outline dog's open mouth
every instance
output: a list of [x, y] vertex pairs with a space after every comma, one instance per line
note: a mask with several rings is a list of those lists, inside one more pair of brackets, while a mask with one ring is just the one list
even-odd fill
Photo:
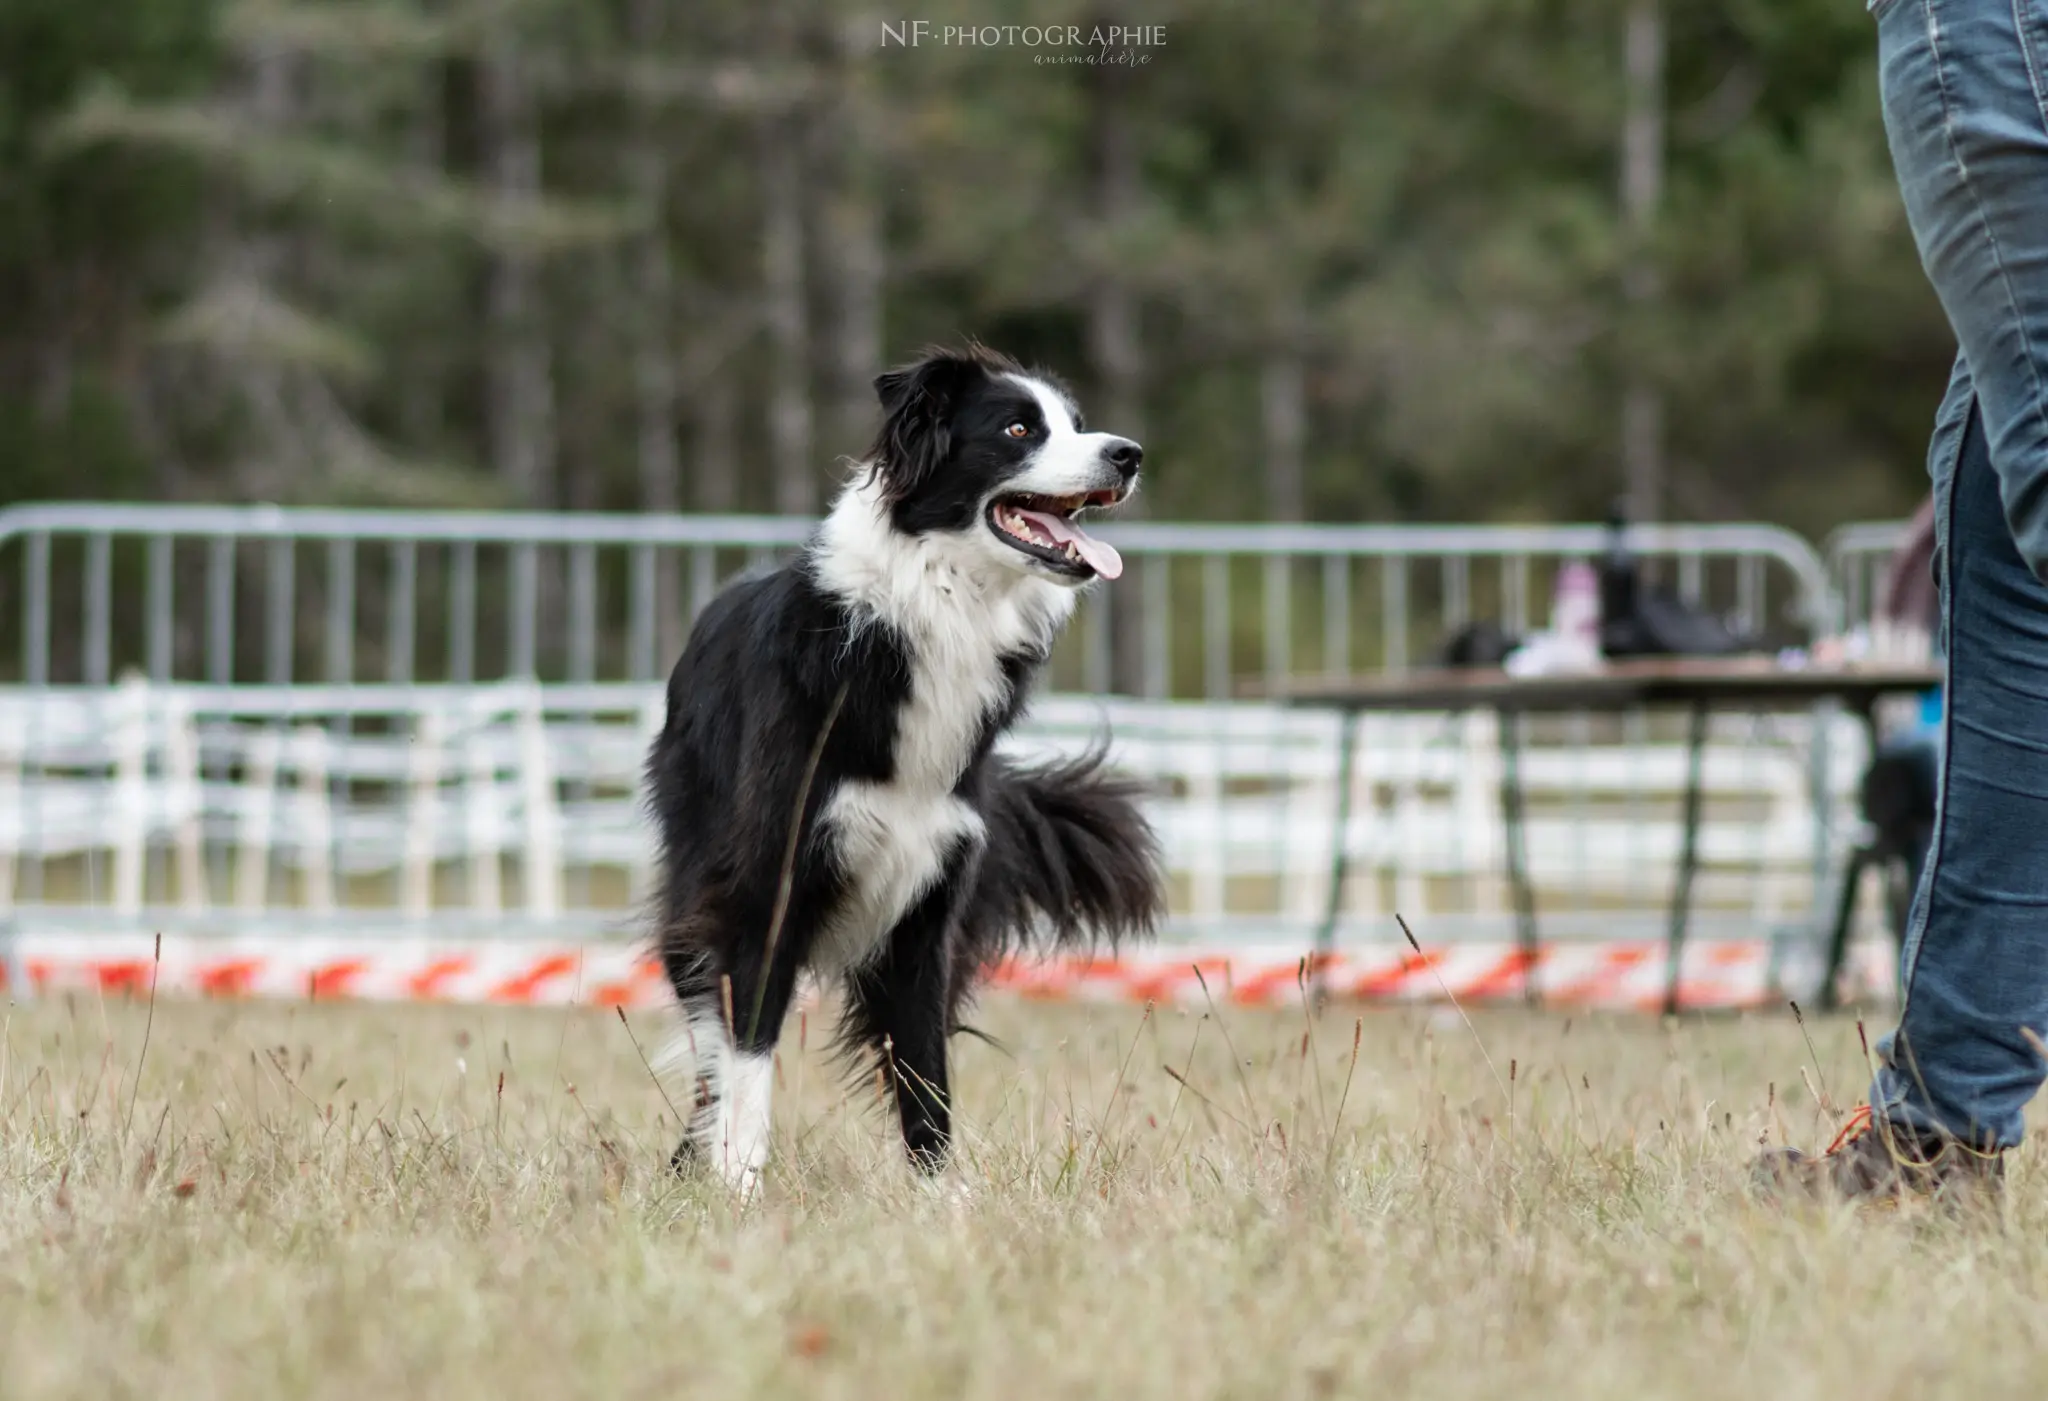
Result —
[[1074, 518], [1083, 508], [1116, 506], [1128, 493], [1116, 488], [1065, 496], [1014, 495], [997, 498], [988, 508], [989, 523], [999, 538], [1021, 552], [1072, 574], [1117, 579], [1123, 571], [1122, 559], [1114, 547], [1085, 533]]

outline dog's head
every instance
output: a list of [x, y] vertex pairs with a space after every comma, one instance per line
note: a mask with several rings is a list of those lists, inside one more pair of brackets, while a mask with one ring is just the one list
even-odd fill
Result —
[[1119, 576], [1123, 565], [1114, 548], [1086, 534], [1076, 519], [1083, 509], [1116, 506], [1136, 488], [1142, 451], [1137, 443], [1112, 434], [1086, 431], [1073, 398], [1053, 376], [1025, 370], [1006, 357], [972, 344], [964, 350], [933, 350], [916, 362], [881, 375], [875, 383], [885, 417], [870, 456], [872, 477], [894, 528], [911, 535], [950, 531], [986, 546], [991, 558], [1006, 567], [1069, 584]]

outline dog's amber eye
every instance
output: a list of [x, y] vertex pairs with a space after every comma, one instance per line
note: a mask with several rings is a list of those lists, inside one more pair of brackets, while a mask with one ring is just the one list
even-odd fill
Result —
[[1006, 434], [1013, 439], [1019, 439], [1029, 436], [1030, 431], [1027, 425], [1020, 421], [1009, 423], [1005, 430]]

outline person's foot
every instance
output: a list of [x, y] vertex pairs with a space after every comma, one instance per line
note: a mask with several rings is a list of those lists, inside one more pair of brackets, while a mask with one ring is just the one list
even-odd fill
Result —
[[1956, 1204], [1994, 1194], [2003, 1186], [2003, 1153], [1981, 1151], [1948, 1136], [1928, 1134], [1878, 1120], [1868, 1105], [1858, 1108], [1825, 1153], [1815, 1157], [1792, 1148], [1769, 1150], [1752, 1167], [1752, 1184], [1760, 1195], [1770, 1199], [1831, 1197], [1855, 1203], [1894, 1205], [1912, 1198]]

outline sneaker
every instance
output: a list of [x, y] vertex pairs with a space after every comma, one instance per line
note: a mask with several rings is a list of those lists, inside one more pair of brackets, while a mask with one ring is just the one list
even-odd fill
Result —
[[1928, 1134], [1878, 1120], [1869, 1105], [1858, 1107], [1822, 1156], [1812, 1157], [1792, 1147], [1765, 1152], [1752, 1167], [1752, 1182], [1759, 1194], [1771, 1198], [1831, 1196], [1854, 1203], [1891, 1206], [1913, 1198], [1954, 1204], [1982, 1193], [1995, 1194], [2002, 1186], [2004, 1171], [2003, 1153], [1981, 1151], [1948, 1136]]

